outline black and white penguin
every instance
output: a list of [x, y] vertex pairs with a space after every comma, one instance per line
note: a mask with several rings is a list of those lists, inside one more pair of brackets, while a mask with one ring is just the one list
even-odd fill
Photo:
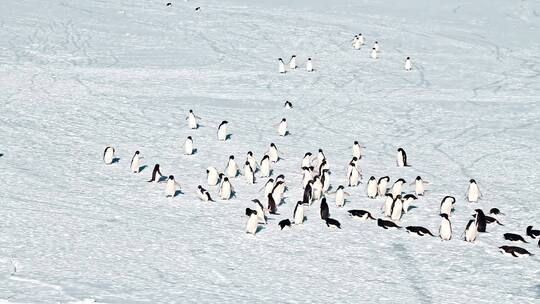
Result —
[[448, 214], [440, 214], [441, 218], [441, 222], [439, 230], [439, 235], [442, 240], [450, 240], [452, 237], [452, 228], [451, 223], [448, 217]]
[[405, 69], [406, 71], [410, 71], [412, 68], [412, 63], [410, 57], [407, 57], [405, 61]]
[[384, 177], [379, 178], [378, 183], [378, 196], [385, 196], [387, 192], [387, 186], [390, 180], [391, 179], [387, 176], [382, 176]]
[[239, 168], [237, 164], [233, 155], [230, 155], [228, 161], [227, 165], [225, 169], [225, 172], [228, 178], [233, 178], [237, 176], [239, 172]]
[[277, 214], [277, 205], [273, 197], [272, 193], [269, 193], [267, 196], [268, 201], [267, 208], [270, 214]]
[[325, 220], [326, 219], [330, 216], [329, 211], [329, 207], [326, 201], [326, 199], [327, 198], [323, 197], [320, 204], [320, 213], [321, 219]]
[[167, 7], [171, 7], [173, 5], [171, 4], [173, 3], [170, 2], [166, 3], [166, 5]]
[[307, 62], [306, 63], [306, 68], [307, 72], [313, 72], [313, 66], [311, 58], [308, 58]]
[[507, 256], [520, 257], [527, 256], [531, 256], [534, 254], [532, 254], [525, 249], [520, 247], [514, 246], [505, 246], [507, 245], [499, 247], [499, 248], [502, 253]]
[[159, 182], [161, 177], [163, 176], [160, 170], [160, 166], [159, 164], [155, 164], [154, 169], [153, 167], [151, 178], [148, 182]]
[[407, 213], [410, 207], [410, 204], [418, 198], [413, 194], [406, 194], [403, 198], [403, 212], [406, 213]]
[[271, 194], [274, 186], [274, 181], [271, 177], [270, 179], [268, 179], [263, 188], [264, 190], [264, 196], [267, 197], [269, 193], [270, 194]]
[[352, 45], [355, 50], [359, 50], [360, 49], [362, 44], [358, 36], [356, 34], [353, 40]]
[[375, 41], [373, 47], [377, 53], [378, 51], [379, 53], [380, 47], [378, 41]]
[[392, 204], [391, 209], [391, 219], [394, 221], [398, 221], [400, 220], [403, 213], [403, 201], [401, 195], [397, 195]]
[[249, 217], [246, 226], [246, 233], [253, 234], [254, 236], [257, 231], [259, 217], [257, 211], [252, 209], [247, 208], [246, 211], [246, 215], [250, 216]]
[[260, 177], [266, 177], [270, 176], [271, 172], [271, 164], [269, 155], [265, 154], [267, 155], [264, 155], [260, 163]]
[[191, 136], [188, 136], [185, 141], [184, 144], [184, 154], [187, 155], [192, 155], [194, 152], [193, 144], [193, 140]]
[[400, 178], [399, 179], [395, 181], [392, 187], [391, 192], [392, 193], [394, 197], [398, 195], [401, 195], [403, 186], [406, 183], [404, 179]]
[[293, 107], [292, 103], [289, 101], [285, 101], [284, 106], [285, 109], [292, 109]]
[[228, 177], [223, 177], [223, 180], [220, 187], [219, 191], [219, 195], [220, 199], [224, 200], [228, 200], [233, 196], [234, 192], [234, 190], [232, 185], [230, 182]]
[[504, 215], [504, 213], [503, 213], [497, 208], [491, 208], [489, 212], [492, 215]]
[[276, 204], [279, 205], [282, 203], [283, 195], [285, 191], [285, 185], [284, 181], [277, 181], [277, 179], [274, 183], [274, 186], [271, 193]]
[[405, 167], [409, 166], [406, 153], [403, 148], [402, 149], [401, 147], [397, 149], [397, 167]]
[[476, 218], [478, 232], [486, 232], [486, 226], [487, 224], [485, 215], [481, 209], [475, 209], [476, 213], [475, 219]]
[[364, 45], [365, 41], [364, 37], [362, 33], [359, 33], [357, 36], [359, 41], [361, 45]]
[[174, 197], [176, 193], [176, 187], [179, 186], [180, 188], [180, 184], [177, 182], [176, 181], [173, 175], [169, 175], [166, 185], [166, 187], [165, 191], [166, 197]]
[[275, 163], [276, 162], [279, 160], [279, 153], [277, 148], [275, 144], [273, 143], [271, 143], [268, 152], [266, 153], [269, 157], [271, 162]]
[[201, 6], [197, 7], [196, 6], [195, 11], [200, 11], [201, 7], [199, 7]]
[[286, 227], [291, 228], [291, 221], [288, 219], [283, 219], [285, 220], [281, 220], [278, 224], [281, 230], [282, 230]]
[[[350, 176], [352, 171], [355, 167], [358, 169], [359, 169], [359, 164], [358, 159], [357, 157], [353, 157], [351, 161], [349, 163], [347, 167], [347, 176]], [[361, 171], [360, 172], [361, 174]]]
[[384, 220], [379, 218], [378, 220], [377, 218], [377, 224], [378, 226], [383, 228], [386, 229], [393, 228], [400, 229], [402, 228], [393, 222], [388, 220]]
[[187, 118], [186, 116], [186, 120], [188, 120], [188, 127], [191, 129], [196, 129], [198, 128], [198, 124], [197, 119], [201, 119], [201, 118], [195, 115], [193, 111], [193, 110], [190, 109]]
[[417, 176], [414, 183], [415, 187], [415, 192], [417, 196], [423, 196], [425, 192], [425, 185], [430, 183], [422, 180], [421, 176]]
[[362, 177], [361, 173], [357, 167], [354, 163], [350, 163], [349, 165], [351, 169], [349, 174], [348, 177], [349, 186], [351, 187], [355, 187], [362, 182], [361, 181]]
[[313, 181], [309, 181], [304, 190], [303, 198], [302, 202], [306, 205], [311, 205], [312, 200], [313, 196], [313, 189], [312, 187]]
[[206, 202], [214, 202], [214, 201], [211, 197], [209, 192], [204, 188], [200, 185], [198, 185], [197, 191], [197, 195], [200, 200]]
[[369, 220], [367, 219], [375, 220], [375, 219], [371, 214], [371, 213], [365, 210], [357, 209], [351, 209], [353, 210], [348, 210], [349, 216], [353, 217], [352, 218], [364, 220]]
[[511, 233], [504, 233], [503, 236], [504, 239], [510, 241], [515, 242], [519, 242], [528, 243], [523, 237], [517, 234]]
[[206, 169], [207, 177], [207, 182], [209, 186], [216, 186], [220, 181], [220, 174], [216, 168], [214, 167], [209, 167]]
[[467, 197], [469, 202], [477, 202], [478, 200], [482, 195], [479, 189], [479, 187], [475, 180], [476, 179], [470, 179], [468, 188], [467, 193]]
[[435, 237], [428, 229], [420, 226], [407, 226], [406, 229], [409, 233], [414, 233], [420, 236], [429, 235]]
[[228, 136], [228, 121], [222, 121], [218, 127], [217, 134], [218, 139], [219, 141], [223, 141], [227, 140]]
[[249, 162], [250, 161], [246, 161], [244, 166], [244, 170], [243, 174], [248, 184], [254, 184], [255, 182], [255, 178], [254, 171], [251, 166]]
[[289, 69], [292, 70], [293, 70], [297, 68], [296, 59], [296, 55], [292, 55], [292, 56], [289, 62]]
[[377, 182], [375, 176], [371, 176], [369, 180], [368, 181], [366, 190], [367, 192], [367, 197], [371, 199], [375, 199], [377, 197], [378, 191], [378, 187]]
[[301, 168], [309, 168], [311, 166], [311, 162], [312, 154], [313, 153], [307, 152], [304, 156], [301, 163]]
[[278, 130], [278, 135], [281, 136], [285, 136], [289, 134], [288, 130], [287, 129], [287, 123], [286, 118], [282, 118], [281, 122], [279, 123]]
[[341, 229], [341, 225], [340, 222], [334, 219], [328, 217], [324, 219], [326, 223], [327, 227], [332, 228], [336, 228]]
[[312, 200], [316, 201], [317, 200], [321, 199], [322, 195], [322, 191], [323, 185], [321, 181], [319, 176], [315, 176], [313, 180], [312, 187], [313, 193]]
[[267, 224], [267, 219], [265, 215], [264, 208], [262, 204], [258, 199], [255, 199], [251, 201], [255, 203], [255, 209], [257, 212], [258, 217], [259, 219], [259, 223]]
[[526, 228], [526, 232], [527, 236], [528, 236], [534, 239], [538, 238], [540, 235], [540, 230], [535, 230], [534, 231], [533, 226], [529, 226]]
[[108, 146], [104, 149], [103, 156], [103, 160], [105, 164], [109, 165], [113, 163], [114, 159], [115, 150], [112, 146]]
[[[498, 225], [505, 226], [496, 218], [491, 216], [485, 215], [486, 223], [489, 224], [497, 223]], [[476, 215], [475, 213], [474, 218]]]
[[337, 207], [339, 208], [344, 206], [345, 202], [345, 198], [346, 196], [350, 196], [350, 194], [344, 191], [344, 186], [340, 184], [335, 192], [335, 202]]
[[465, 241], [469, 242], [473, 242], [476, 240], [478, 233], [476, 220], [472, 219], [471, 219], [466, 226], [465, 233], [464, 231], [465, 237]]
[[363, 154], [361, 149], [366, 147], [360, 145], [358, 141], [354, 141], [352, 148], [352, 156], [358, 158], [356, 159], [361, 159]]
[[140, 160], [142, 159], [140, 156], [140, 152], [137, 150], [133, 156], [131, 161], [130, 168], [131, 172], [134, 173], [139, 173], [140, 169]]
[[257, 161], [253, 155], [253, 153], [252, 151], [248, 151], [246, 157], [246, 161], [249, 162], [249, 163], [251, 167], [256, 173], [258, 165]]
[[373, 46], [371, 53], [371, 58], [374, 59], [378, 59], [378, 55], [377, 51]]
[[442, 200], [440, 206], [440, 214], [446, 214], [449, 216], [453, 210], [454, 209], [454, 205], [456, 201], [454, 197], [450, 196], [445, 196]]
[[282, 59], [283, 58], [278, 58], [279, 64], [279, 73], [283, 73], [282, 74], [286, 73], [285, 65]]
[[323, 149], [318, 149], [318, 152], [316, 157], [317, 161], [317, 167], [320, 167], [324, 160], [325, 162], [326, 158], [326, 157], [323, 151]]
[[392, 207], [393, 203], [396, 198], [392, 193], [387, 193], [385, 196], [385, 201], [382, 208], [384, 211], [385, 216], [390, 217], [391, 217], [392, 211]]
[[304, 205], [302, 201], [298, 201], [295, 207], [293, 216], [295, 225], [296, 224], [303, 224], [304, 220]]
[[323, 193], [327, 193], [329, 191], [330, 187], [330, 176], [331, 174], [329, 169], [323, 169], [322, 171], [321, 178], [321, 182], [323, 186], [322, 189]]

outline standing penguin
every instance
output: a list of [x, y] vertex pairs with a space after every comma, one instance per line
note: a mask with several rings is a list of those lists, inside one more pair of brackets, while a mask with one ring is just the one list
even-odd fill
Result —
[[255, 210], [247, 208], [246, 211], [246, 215], [250, 216], [249, 217], [246, 226], [246, 233], [247, 233], [255, 235], [257, 231], [258, 225], [258, 218], [259, 220], [258, 212]]
[[391, 209], [391, 218], [393, 221], [397, 221], [400, 220], [403, 213], [403, 201], [401, 195], [397, 195], [392, 204]]
[[477, 202], [479, 198], [481, 198], [482, 195], [479, 189], [478, 185], [475, 180], [476, 179], [470, 179], [468, 188], [467, 193], [467, 197], [469, 202]]
[[140, 169], [140, 152], [137, 150], [133, 156], [131, 162], [130, 169], [132, 173], [139, 173]]
[[271, 194], [274, 186], [274, 181], [271, 177], [266, 183], [264, 187], [264, 196], [267, 197], [269, 193], [270, 194]]
[[225, 200], [229, 200], [233, 195], [234, 191], [233, 187], [230, 182], [228, 177], [224, 177], [219, 190], [219, 195], [220, 199]]
[[349, 186], [354, 187], [358, 186], [361, 182], [362, 175], [354, 163], [353, 163], [348, 166], [351, 166], [351, 171], [348, 177], [349, 185]]
[[150, 182], [159, 182], [160, 178], [163, 176], [160, 170], [160, 166], [159, 164], [155, 164], [155, 165], [152, 172], [151, 179], [147, 181]]
[[304, 220], [304, 205], [302, 201], [298, 201], [295, 207], [293, 216], [294, 220], [294, 223], [298, 225], [299, 224], [303, 224]]
[[219, 141], [223, 141], [227, 140], [228, 134], [227, 130], [228, 128], [228, 121], [222, 121], [218, 128], [217, 134], [218, 138]]
[[284, 181], [278, 181], [276, 180], [274, 184], [274, 188], [272, 190], [272, 196], [276, 204], [281, 204], [283, 197], [283, 196], [285, 189], [285, 185]]
[[387, 192], [387, 186], [390, 179], [388, 176], [384, 176], [378, 179], [378, 196], [385, 196]]
[[257, 170], [258, 164], [254, 156], [252, 151], [249, 151], [247, 152], [246, 161], [248, 161], [251, 167], [254, 171], [255, 172]]
[[307, 151], [304, 156], [301, 163], [301, 168], [309, 168], [311, 165], [311, 161], [312, 153], [308, 152]]
[[376, 179], [374, 176], [371, 176], [367, 184], [367, 194], [368, 198], [373, 199], [375, 199], [377, 195], [378, 189]]
[[304, 190], [303, 198], [302, 202], [306, 205], [311, 205], [311, 204], [313, 200], [313, 189], [312, 187], [313, 181], [309, 181], [306, 186]]
[[107, 146], [104, 151], [103, 154], [103, 160], [105, 164], [109, 165], [113, 163], [114, 159], [115, 149], [111, 146]]
[[356, 157], [357, 159], [361, 159], [362, 155], [362, 148], [366, 148], [362, 146], [360, 146], [358, 141], [354, 141], [354, 143], [352, 149], [352, 153], [353, 157]]
[[285, 101], [284, 106], [285, 109], [292, 109], [293, 107], [292, 103], [289, 101]]
[[441, 222], [439, 230], [439, 235], [442, 240], [450, 240], [452, 237], [452, 226], [447, 214], [441, 214]]
[[476, 220], [472, 219], [468, 222], [464, 233], [465, 235], [465, 241], [469, 242], [473, 242], [476, 240], [478, 232], [477, 229], [477, 225]]
[[323, 184], [322, 190], [325, 194], [330, 188], [330, 171], [327, 169], [323, 169], [322, 171], [321, 178], [322, 186]]
[[273, 197], [272, 193], [269, 193], [267, 196], [268, 201], [267, 206], [267, 208], [270, 214], [277, 214], [277, 205]]
[[454, 208], [454, 205], [456, 201], [454, 197], [450, 196], [445, 196], [442, 200], [440, 206], [440, 214], [445, 214], [449, 216]]
[[272, 144], [271, 142], [270, 147], [267, 153], [267, 154], [269, 157], [271, 162], [277, 162], [279, 159], [279, 154], [276, 146], [273, 142]]
[[196, 129], [198, 128], [198, 124], [197, 119], [201, 119], [201, 118], [195, 115], [193, 111], [193, 110], [190, 109], [187, 118], [186, 116], [186, 120], [188, 120], [188, 127], [191, 129]]
[[425, 184], [427, 184], [430, 182], [425, 181], [424, 182], [420, 176], [417, 176], [414, 183], [415, 187], [415, 192], [417, 196], [423, 196], [425, 192]]
[[292, 70], [293, 70], [297, 68], [296, 59], [296, 55], [292, 55], [292, 56], [289, 62], [289, 69]]
[[405, 61], [405, 69], [406, 71], [410, 71], [412, 68], [412, 63], [410, 57], [407, 57]]
[[362, 44], [358, 36], [355, 36], [355, 37], [353, 41], [353, 47], [355, 50], [359, 50], [360, 49]]
[[184, 147], [184, 151], [185, 155], [192, 155], [194, 151], [193, 146], [193, 141], [191, 136], [188, 136], [186, 140], [185, 139]]
[[373, 50], [374, 48], [376, 52], [379, 52], [380, 49], [378, 41], [375, 41], [373, 46]]
[[229, 158], [227, 165], [225, 169], [225, 172], [228, 177], [233, 178], [237, 176], [239, 171], [239, 168], [235, 160], [233, 155], [232, 154]]
[[384, 212], [385, 216], [390, 217], [391, 217], [392, 213], [392, 206], [395, 199], [394, 195], [390, 194], [392, 193], [388, 193], [385, 195], [386, 197], [383, 207]]
[[176, 182], [173, 175], [170, 175], [168, 178], [166, 185], [165, 194], [166, 192], [166, 197], [174, 197], [176, 193], [176, 186], [180, 186], [180, 184]]
[[270, 170], [271, 172], [270, 165], [270, 159], [268, 155], [264, 155], [262, 161], [261, 159], [260, 168], [260, 177], [266, 177], [270, 176]]
[[246, 180], [249, 184], [254, 184], [255, 182], [254, 170], [252, 168], [249, 162], [250, 161], [246, 161], [244, 167], [244, 176]]
[[335, 193], [336, 196], [335, 201], [337, 207], [343, 207], [345, 203], [345, 196], [349, 196], [350, 194], [344, 191], [344, 187], [343, 185], [339, 185]]
[[486, 225], [487, 225], [486, 221], [486, 217], [482, 210], [480, 209], [475, 209], [476, 213], [476, 218], [477, 228], [478, 232], [486, 232]]
[[326, 160], [326, 157], [322, 149], [318, 149], [317, 158], [317, 166], [319, 166], [320, 168], [320, 165], [324, 162], [322, 161]]
[[303, 174], [302, 185], [305, 190], [306, 185], [312, 180], [314, 176], [313, 175], [312, 167], [303, 167], [302, 170]]
[[397, 167], [404, 167], [409, 166], [408, 162], [407, 161], [407, 156], [403, 148], [402, 149], [401, 147], [397, 149]]
[[326, 199], [327, 198], [323, 197], [320, 204], [320, 213], [321, 219], [325, 220], [325, 219], [329, 218], [329, 207], [326, 201]]
[[313, 71], [313, 67], [312, 63], [311, 58], [308, 58], [308, 60], [306, 64], [306, 68], [307, 72], [311, 72]]
[[405, 185], [405, 180], [401, 178], [397, 180], [396, 180], [393, 185], [392, 188], [392, 193], [394, 197], [401, 194], [402, 192], [402, 187], [404, 183]]
[[371, 57], [373, 59], [378, 59], [378, 54], [375, 48], [372, 48]]
[[218, 184], [220, 179], [220, 175], [216, 168], [214, 167], [209, 167], [206, 169], [207, 177], [207, 182], [209, 186], [214, 186]]
[[255, 203], [255, 209], [257, 212], [257, 213], [259, 220], [260, 223], [267, 224], [267, 219], [265, 215], [263, 206], [261, 202], [257, 199], [255, 199], [251, 201]]
[[322, 191], [323, 185], [321, 181], [319, 176], [315, 176], [312, 186], [313, 191], [313, 195], [312, 200], [318, 200], [320, 199], [322, 195]]
[[279, 125], [278, 130], [278, 135], [280, 136], [284, 136], [288, 135], [287, 124], [286, 118], [282, 118], [282, 119]]
[[285, 65], [282, 59], [283, 58], [278, 58], [279, 64], [279, 73], [283, 73], [282, 74], [286, 73]]
[[359, 41], [361, 45], [364, 45], [365, 44], [365, 40], [363, 34], [361, 33], [360, 32], [357, 36]]

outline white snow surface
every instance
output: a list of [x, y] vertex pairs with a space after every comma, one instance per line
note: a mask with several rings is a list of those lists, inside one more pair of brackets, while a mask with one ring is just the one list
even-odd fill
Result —
[[[540, 248], [524, 234], [527, 225], [540, 226], [539, 196], [540, 130], [540, 2], [509, 0], [447, 1], [438, 0], [384, 1], [249, 1], [245, 0], [173, 1], [172, 8], [157, 0], [3, 0], [0, 15], [0, 195], [0, 303], [466, 303], [540, 303]], [[275, 142], [283, 157], [274, 167], [274, 175], [285, 174], [287, 183], [286, 202], [256, 236], [245, 234], [245, 211], [256, 197], [267, 203], [259, 191], [266, 179], [249, 186], [242, 177], [231, 180], [238, 194], [232, 200], [202, 203], [195, 196], [196, 185], [203, 184], [217, 199], [217, 187], [206, 187], [205, 170], [209, 165], [223, 170], [230, 154], [242, 165], [250, 149], [259, 161], [271, 142]], [[379, 218], [382, 199], [368, 200], [364, 187], [370, 175], [407, 179], [406, 193], [414, 190], [409, 184], [418, 174], [430, 182], [426, 196], [413, 203], [417, 208], [404, 215], [399, 225], [422, 225], [438, 233], [440, 200], [447, 194], [457, 197], [456, 209], [451, 218], [455, 235], [451, 241], [409, 235], [403, 230], [383, 230], [373, 222], [355, 221], [347, 216], [348, 209], [366, 209]], [[364, 186], [346, 189], [351, 195], [345, 207], [338, 210], [329, 195], [330, 215], [341, 222], [343, 230], [330, 230], [318, 216], [318, 201], [306, 210], [307, 222], [288, 231], [279, 231], [278, 220], [291, 217], [295, 204], [302, 196], [300, 162], [305, 152], [324, 149], [330, 165], [332, 185], [346, 184], [345, 172], [354, 139], [367, 147], [360, 165], [364, 172]], [[473, 245], [459, 239], [474, 209], [501, 208], [504, 226], [490, 225]], [[532, 243], [518, 245], [537, 255], [518, 259], [499, 254], [498, 247], [509, 243], [501, 237], [504, 232], [519, 233]], [[165, 184], [147, 183], [154, 163], [161, 164], [164, 175], [174, 174], [184, 192], [171, 200], [164, 197]], [[465, 196], [469, 178], [476, 178], [485, 197], [476, 204], [466, 203]], [[147, 168], [139, 174], [129, 173], [129, 162], [135, 150], [140, 150]], [[286, 61], [296, 53], [299, 69], [279, 75], [277, 57]], [[221, 120], [229, 120], [232, 138], [218, 143], [215, 132]], [[108, 167], [101, 159], [105, 146], [114, 145], [119, 162]], [[395, 157], [397, 147], [405, 148], [412, 167], [396, 168]], [[185, 118], [190, 108], [202, 118], [200, 129], [189, 130]], [[192, 135], [197, 153], [186, 157], [181, 146], [187, 136]], [[291, 136], [278, 137], [276, 124], [286, 116]], [[352, 48], [351, 39], [362, 32], [367, 41], [360, 51]], [[382, 47], [378, 61], [370, 58], [370, 49], [376, 39]], [[403, 71], [405, 56], [412, 57], [413, 71]], [[312, 57], [315, 71], [305, 72], [306, 58]], [[286, 99], [295, 105], [290, 111], [281, 108]]]

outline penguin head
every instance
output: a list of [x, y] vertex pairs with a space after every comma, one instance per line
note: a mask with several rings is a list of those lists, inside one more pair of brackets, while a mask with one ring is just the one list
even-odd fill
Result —
[[268, 179], [267, 183], [271, 183], [275, 181], [271, 178], [269, 179]]
[[248, 151], [247, 154], [249, 156], [253, 156], [253, 155], [252, 151]]
[[337, 189], [340, 190], [340, 189], [344, 189], [344, 186], [343, 185], [339, 185]]
[[311, 61], [311, 58], [308, 58], [308, 61]]
[[188, 136], [187, 139], [192, 140], [192, 137], [190, 136]]
[[276, 180], [279, 179], [283, 179], [286, 177], [282, 174], [281, 174], [277, 176]]
[[304, 154], [306, 155], [303, 157], [307, 157], [312, 155], [312, 153], [308, 152]]
[[270, 147], [276, 148], [276, 147], [274, 143], [272, 143], [271, 142]]
[[492, 214], [497, 215], [501, 213], [499, 209], [497, 208], [494, 208], [490, 209], [490, 214]]
[[372, 50], [375, 51], [375, 48], [373, 46]]
[[229, 158], [230, 160], [234, 160], [234, 155], [230, 155]]
[[226, 124], [228, 124], [228, 121], [225, 120], [221, 122], [223, 123], [220, 124], [220, 126]]
[[403, 148], [401, 148], [401, 147], [396, 150], [399, 152], [403, 152], [404, 151]]
[[250, 216], [251, 215], [251, 211], [253, 211], [249, 208], [246, 208], [245, 210], [245, 214], [246, 216]]
[[355, 155], [352, 159], [353, 163], [354, 162], [358, 161], [358, 159]]
[[376, 179], [375, 176], [371, 176], [369, 180], [375, 180]]
[[229, 181], [229, 178], [228, 177], [224, 177], [224, 181], [227, 182]]
[[419, 176], [417, 176], [416, 179], [418, 181], [422, 180], [423, 179]]
[[189, 113], [193, 113], [193, 110], [191, 109], [190, 108]]
[[378, 44], [378, 41], [375, 41], [374, 44]]
[[410, 57], [406, 57], [406, 60], [410, 60]]
[[282, 61], [282, 58], [278, 58], [279, 61]]
[[354, 145], [358, 145], [360, 143], [358, 141], [354, 141]]
[[269, 159], [269, 156], [267, 154], [263, 156], [263, 160], [268, 159]]
[[319, 154], [320, 153], [323, 153], [323, 150], [322, 149], [318, 149]]
[[384, 196], [392, 198], [393, 199], [394, 198], [392, 193], [388, 193]]
[[529, 226], [527, 226], [526, 231], [529, 232], [532, 230], [533, 226], [531, 225]]
[[256, 203], [260, 203], [261, 202], [257, 199], [253, 199], [252, 202]]
[[301, 201], [297, 201], [297, 205], [301, 205], [304, 203]]
[[198, 185], [198, 189], [202, 189], [201, 190], [204, 188], [200, 185]]
[[402, 183], [406, 183], [406, 181], [402, 178], [401, 178], [397, 180], [396, 183], [401, 182]]
[[401, 200], [402, 196], [399, 194], [394, 198], [397, 200]]
[[472, 183], [476, 183], [475, 179], [470, 179], [469, 182]]
[[134, 153], [137, 155], [141, 154], [140, 153], [138, 150]]
[[174, 176], [173, 175], [169, 175], [169, 177], [167, 177], [171, 180], [174, 180]]
[[296, 58], [296, 55], [292, 55], [291, 59], [292, 58]]
[[286, 118], [282, 118], [281, 122], [282, 120], [282, 122], [286, 122]]
[[167, 8], [168, 7], [172, 6], [172, 4], [173, 3], [169, 2], [167, 3], [166, 4]]

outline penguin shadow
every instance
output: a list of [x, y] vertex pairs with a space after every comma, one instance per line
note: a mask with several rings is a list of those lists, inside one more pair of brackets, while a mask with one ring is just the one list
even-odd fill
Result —
[[184, 193], [180, 190], [176, 190], [173, 196], [174, 197], [176, 197], [180, 195], [181, 194], [182, 194]]
[[417, 209], [418, 207], [414, 205], [410, 205], [407, 211], [414, 210], [412, 209]]
[[232, 139], [233, 134], [232, 136], [232, 134], [227, 134], [225, 139], [228, 140]]
[[119, 163], [120, 159], [121, 158], [116, 157], [114, 158], [113, 159], [111, 163], [112, 164]]
[[147, 165], [142, 165], [144, 166], [140, 166], [139, 169], [139, 174], [141, 172], [149, 166]]
[[166, 182], [165, 181], [169, 178], [165, 176], [161, 176], [158, 180], [157, 182], [160, 183]]
[[256, 234], [265, 229], [265, 227], [261, 225], [258, 225], [255, 233]]
[[198, 153], [198, 149], [197, 148], [193, 148], [192, 153], [192, 155], [194, 155]]

